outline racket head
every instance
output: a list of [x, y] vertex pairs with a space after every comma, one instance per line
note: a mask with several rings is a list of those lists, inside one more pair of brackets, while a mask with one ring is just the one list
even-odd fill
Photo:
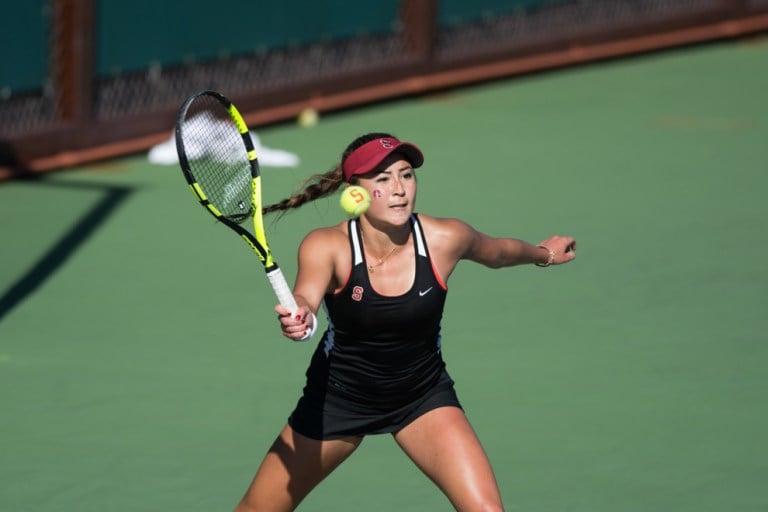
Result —
[[[194, 94], [185, 100], [178, 113], [175, 130], [175, 138], [179, 162], [186, 180], [199, 201], [212, 215], [239, 234], [258, 255], [265, 269], [271, 285], [281, 304], [292, 312], [297, 310], [296, 303], [280, 268], [273, 258], [264, 231], [261, 204], [261, 182], [258, 162], [254, 145], [248, 128], [242, 116], [232, 102], [217, 91], [206, 90]], [[249, 218], [253, 220], [253, 234], [241, 225]]]
[[228, 224], [241, 224], [253, 216], [255, 211], [260, 209], [260, 195], [257, 190], [260, 173], [253, 142], [247, 126], [242, 117], [230, 100], [216, 91], [205, 90], [194, 94], [185, 101], [178, 114], [175, 131], [175, 138], [179, 162], [186, 180], [203, 206], [218, 219]]

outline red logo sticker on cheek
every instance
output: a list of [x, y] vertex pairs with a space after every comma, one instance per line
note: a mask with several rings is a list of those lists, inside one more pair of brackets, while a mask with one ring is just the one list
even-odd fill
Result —
[[373, 191], [373, 197], [376, 198], [381, 198], [382, 196], [382, 192], [379, 190], [377, 189]]

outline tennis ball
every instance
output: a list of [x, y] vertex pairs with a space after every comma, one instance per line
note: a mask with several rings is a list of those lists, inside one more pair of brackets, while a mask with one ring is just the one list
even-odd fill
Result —
[[369, 207], [371, 203], [371, 198], [367, 190], [359, 186], [348, 186], [342, 193], [340, 200], [340, 204], [343, 210], [349, 215], [355, 217], [359, 216], [365, 212]]
[[307, 128], [317, 125], [319, 118], [319, 114], [317, 110], [313, 108], [306, 108], [299, 113], [297, 120], [298, 124], [302, 127]]

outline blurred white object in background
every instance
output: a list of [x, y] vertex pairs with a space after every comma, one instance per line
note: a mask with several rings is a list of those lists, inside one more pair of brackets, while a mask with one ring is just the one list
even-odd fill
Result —
[[[259, 137], [253, 131], [249, 132], [254, 144], [260, 166], [279, 167], [295, 167], [299, 165], [300, 160], [297, 155], [284, 150], [269, 148], [262, 145]], [[178, 157], [175, 140], [175, 132], [169, 139], [149, 149], [148, 158], [151, 164], [170, 165], [178, 164]], [[188, 157], [192, 159], [204, 156], [205, 148], [210, 147], [201, 140], [198, 146], [193, 137], [192, 140], [187, 140], [186, 149]], [[189, 133], [205, 133], [206, 138], [215, 137], [215, 133], [211, 133], [211, 121], [200, 119], [200, 122], [206, 123], [206, 130], [197, 130], [191, 129]], [[235, 162], [240, 156], [240, 152], [244, 150], [241, 144], [231, 148]], [[207, 113], [202, 113], [187, 122], [194, 124], [200, 115], [211, 115]]]

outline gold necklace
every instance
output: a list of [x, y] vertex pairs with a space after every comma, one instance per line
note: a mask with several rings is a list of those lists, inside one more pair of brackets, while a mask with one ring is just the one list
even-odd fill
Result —
[[367, 268], [369, 273], [373, 274], [375, 268], [380, 266], [391, 256], [400, 248], [396, 244], [388, 254], [381, 258], [377, 258], [379, 262], [374, 265], [367, 263]]

